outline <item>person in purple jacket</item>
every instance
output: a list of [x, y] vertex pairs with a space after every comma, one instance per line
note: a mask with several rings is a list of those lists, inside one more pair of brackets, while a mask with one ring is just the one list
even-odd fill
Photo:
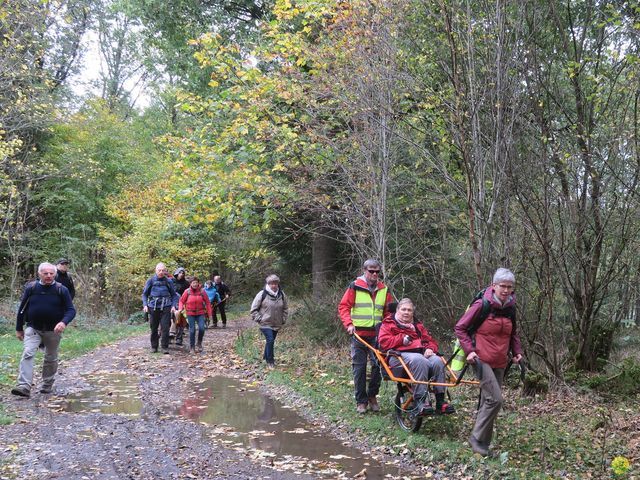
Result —
[[[513, 355], [512, 361], [517, 364], [523, 357], [520, 339], [516, 329], [515, 318], [515, 275], [507, 268], [498, 268], [494, 274], [492, 284], [485, 289], [483, 297], [474, 302], [456, 324], [455, 332], [465, 353], [467, 362], [475, 366], [476, 376], [480, 380], [481, 398], [475, 424], [469, 440], [473, 451], [483, 456], [489, 455], [489, 447], [492, 437], [494, 422], [503, 404], [501, 388], [509, 353]], [[489, 306], [490, 310], [485, 320], [478, 327], [477, 322], [485, 305]]]
[[64, 285], [55, 281], [56, 273], [56, 266], [50, 263], [41, 263], [38, 268], [39, 281], [29, 282], [25, 288], [17, 314], [16, 333], [17, 338], [24, 343], [17, 384], [10, 392], [16, 396], [29, 397], [31, 393], [33, 374], [34, 357], [41, 341], [45, 348], [40, 392], [47, 394], [52, 392], [55, 376], [58, 366], [58, 352], [62, 334], [68, 324], [72, 321], [76, 314], [69, 291]]

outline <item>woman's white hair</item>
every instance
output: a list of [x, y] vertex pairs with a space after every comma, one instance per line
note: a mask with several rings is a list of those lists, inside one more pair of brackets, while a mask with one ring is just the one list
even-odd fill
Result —
[[509, 269], [505, 268], [498, 268], [494, 274], [493, 279], [493, 284], [497, 284], [501, 282], [509, 282], [515, 285], [515, 275]]
[[396, 309], [398, 309], [401, 305], [405, 304], [409, 304], [413, 307], [415, 308], [415, 306], [411, 299], [407, 297], [403, 298], [398, 302]]

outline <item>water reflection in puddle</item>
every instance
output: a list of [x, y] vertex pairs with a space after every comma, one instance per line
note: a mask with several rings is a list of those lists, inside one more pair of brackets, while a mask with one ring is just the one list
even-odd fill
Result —
[[133, 417], [139, 417], [143, 405], [139, 395], [138, 380], [130, 375], [108, 372], [83, 376], [93, 388], [60, 398], [54, 397], [48, 402], [48, 406], [60, 411], [82, 413], [88, 412], [110, 414], [118, 414]]
[[[401, 473], [396, 467], [382, 464], [368, 458], [359, 450], [346, 446], [325, 434], [314, 432], [314, 428], [292, 410], [279, 402], [238, 381], [224, 377], [213, 377], [202, 383], [195, 385], [192, 395], [185, 399], [175, 412], [189, 419], [218, 427], [216, 433], [223, 438], [259, 450], [273, 453], [279, 456], [293, 456], [309, 459], [311, 463], [336, 464], [341, 472], [352, 477], [366, 468], [366, 479], [401, 478]], [[333, 470], [332, 477], [337, 474]]]

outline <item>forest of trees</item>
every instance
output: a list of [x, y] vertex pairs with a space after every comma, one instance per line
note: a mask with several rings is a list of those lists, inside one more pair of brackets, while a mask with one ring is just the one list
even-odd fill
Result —
[[[384, 263], [385, 279], [398, 297], [408, 295], [416, 301], [423, 320], [449, 330], [474, 292], [488, 283], [495, 267], [507, 266], [517, 274], [518, 321], [530, 360], [536, 367], [560, 379], [567, 367], [593, 371], [608, 358], [613, 338], [624, 323], [640, 322], [640, 197], [640, 3], [634, 1], [556, 0], [495, 1], [430, 0], [262, 0], [3, 0], [0, 9], [0, 243], [2, 295], [14, 299], [39, 262], [69, 256], [82, 293], [79, 300], [96, 312], [110, 304], [129, 312], [139, 307], [139, 289], [158, 260], [205, 274], [217, 269], [237, 286], [254, 288], [268, 272], [281, 273], [287, 290], [329, 303], [354, 275], [365, 258], [376, 257]], [[82, 94], [74, 86], [90, 73], [92, 81]]]

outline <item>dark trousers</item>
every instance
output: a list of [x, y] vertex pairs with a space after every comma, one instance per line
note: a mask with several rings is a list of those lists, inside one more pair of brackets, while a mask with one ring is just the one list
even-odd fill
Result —
[[266, 341], [263, 358], [268, 364], [274, 364], [274, 350], [275, 341], [278, 331], [267, 328], [260, 328], [260, 330], [265, 337]]
[[217, 325], [218, 321], [217, 317], [217, 313], [219, 310], [222, 323], [222, 325], [226, 325], [227, 321], [225, 309], [225, 304], [224, 302], [216, 305], [213, 310], [213, 326]]
[[162, 309], [154, 309], [150, 311], [150, 324], [151, 334], [150, 339], [152, 348], [157, 349], [159, 341], [158, 334], [158, 326], [161, 326], [162, 334], [161, 343], [162, 349], [168, 349], [169, 345], [169, 331], [171, 324], [171, 306], [168, 306]]
[[[380, 367], [375, 356], [371, 350], [360, 342], [354, 337], [351, 338], [351, 350], [352, 366], [355, 390], [355, 395], [356, 403], [360, 404], [364, 404], [368, 403], [368, 398], [377, 396], [381, 383], [381, 374]], [[369, 384], [367, 390], [367, 362], [368, 358], [371, 363], [371, 374]], [[376, 338], [362, 338], [374, 347], [378, 345]]]

